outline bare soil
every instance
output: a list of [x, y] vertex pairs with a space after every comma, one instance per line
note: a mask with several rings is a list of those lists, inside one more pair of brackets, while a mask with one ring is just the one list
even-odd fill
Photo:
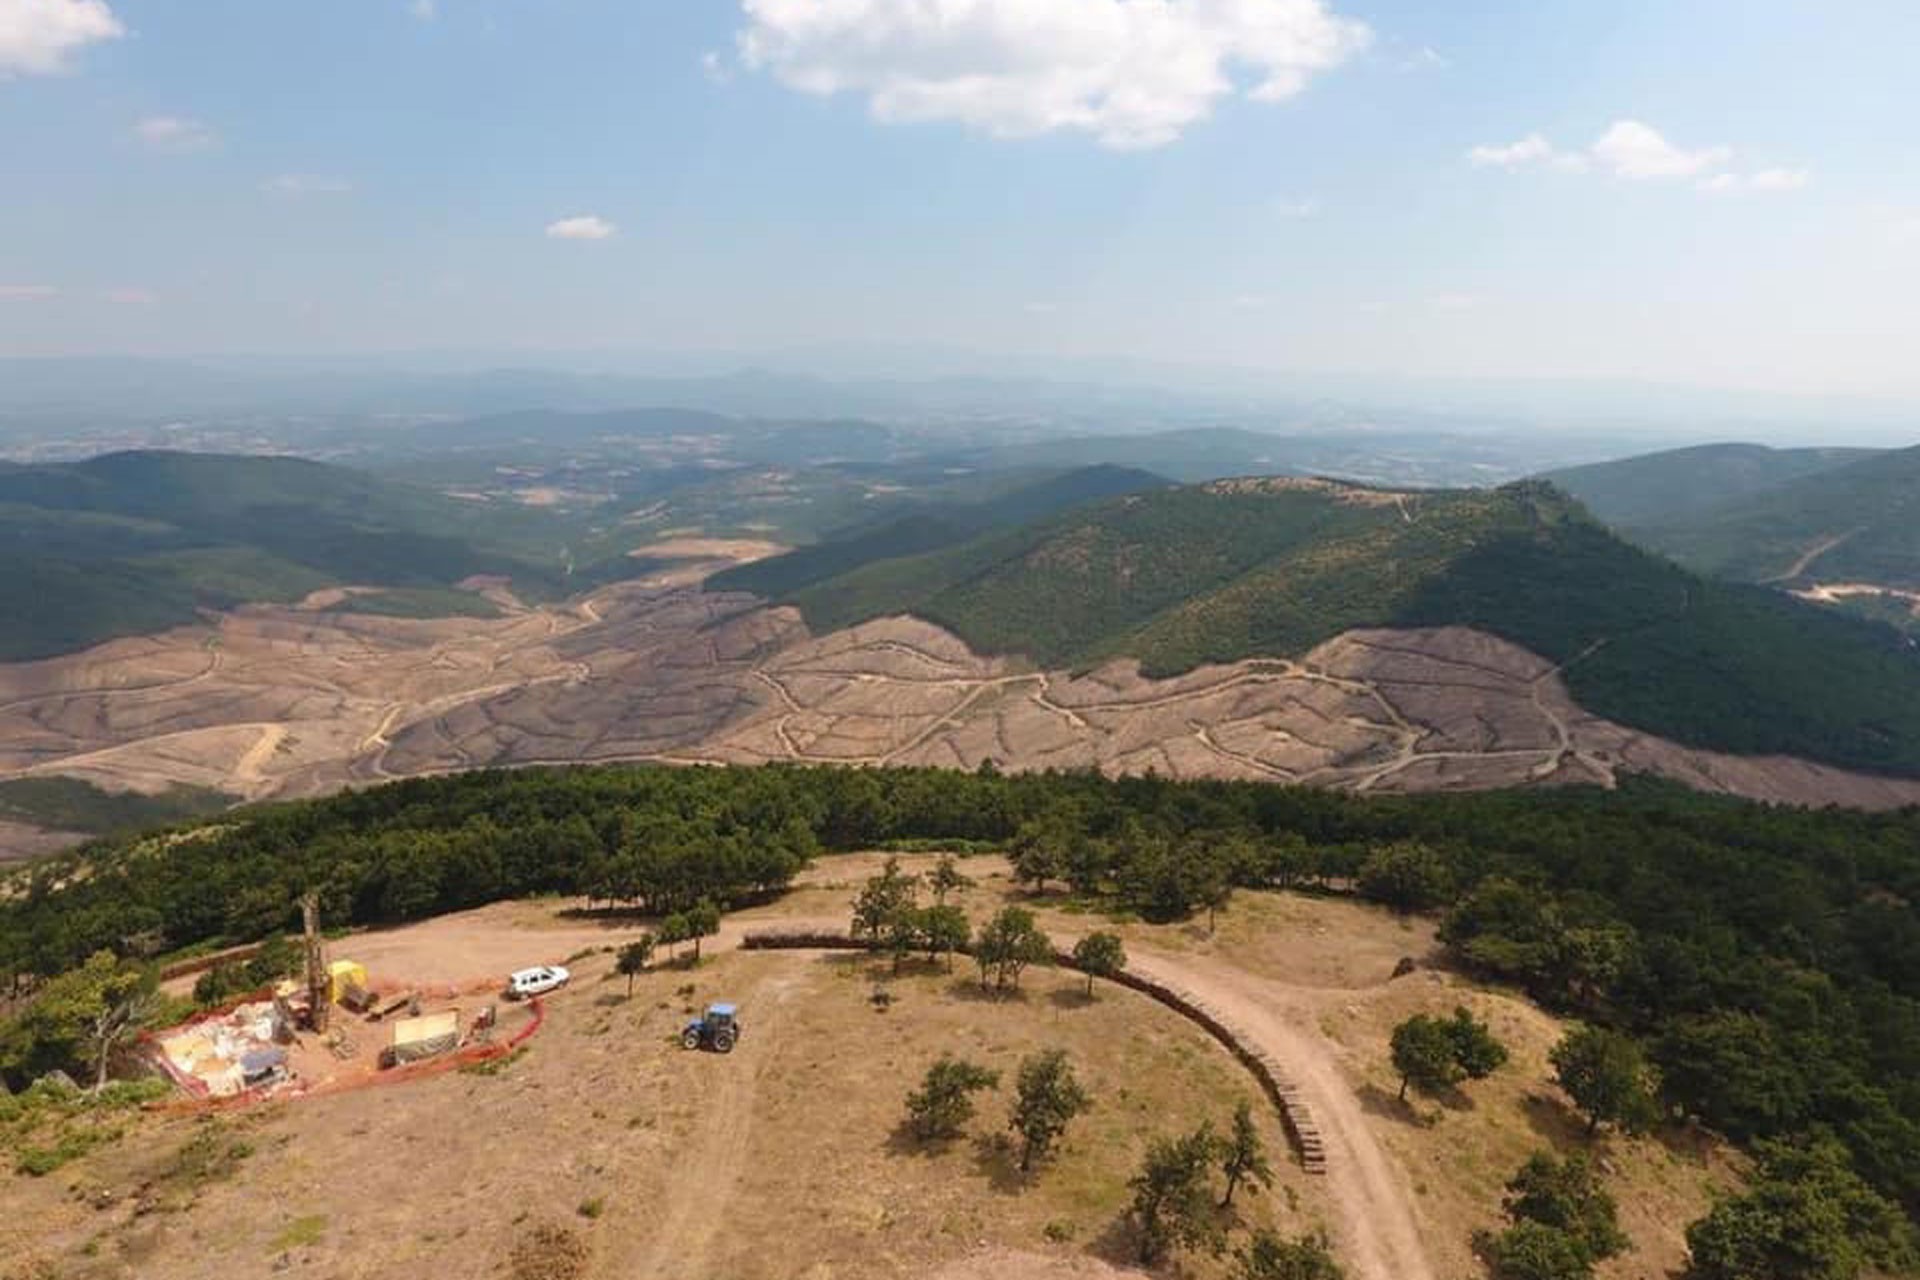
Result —
[[[1784, 757], [1738, 757], [1684, 748], [1587, 714], [1574, 703], [1551, 663], [1474, 630], [1353, 631], [1294, 661], [1248, 661], [1154, 681], [1123, 661], [1084, 673], [1046, 672], [974, 654], [954, 635], [912, 618], [891, 618], [815, 638], [794, 611], [697, 588], [718, 561], [692, 560], [558, 607], [528, 609], [502, 594], [499, 619], [413, 620], [317, 612], [299, 607], [249, 607], [208, 623], [41, 662], [0, 665], [0, 779], [50, 773], [82, 778], [112, 790], [156, 791], [183, 782], [255, 799], [320, 794], [345, 785], [486, 766], [582, 762], [746, 763], [788, 761], [976, 767], [989, 758], [1005, 769], [1089, 767], [1108, 772], [1276, 780], [1383, 792], [1614, 782], [1623, 771], [1653, 772], [1699, 788], [1776, 802], [1885, 808], [1920, 802], [1920, 781], [1870, 777]], [[35, 836], [0, 828], [0, 856], [20, 856]], [[681, 548], [737, 558], [758, 548], [701, 542]]]

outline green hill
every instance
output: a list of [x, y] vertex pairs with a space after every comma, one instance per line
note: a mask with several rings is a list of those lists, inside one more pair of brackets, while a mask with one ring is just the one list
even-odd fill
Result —
[[1543, 477], [1575, 497], [1600, 519], [1617, 528], [1626, 529], [1684, 519], [1726, 504], [1769, 492], [1800, 479], [1876, 456], [1877, 450], [1850, 448], [1774, 449], [1759, 445], [1732, 443], [1690, 447], [1549, 472]]
[[1688, 744], [1749, 754], [1787, 753], [1873, 771], [1920, 774], [1920, 656], [1893, 630], [1810, 606], [1769, 589], [1703, 579], [1612, 534], [1558, 490], [1536, 481], [1495, 490], [1393, 495], [1325, 482], [1247, 481], [1140, 492], [934, 551], [872, 562], [788, 594], [818, 631], [895, 613], [912, 613], [950, 628], [981, 651], [1024, 655], [1043, 665], [1087, 665], [1115, 656], [1136, 656], [1150, 673], [1171, 675], [1205, 662], [1294, 655], [1355, 626], [1469, 625], [1497, 634], [1565, 666], [1574, 695], [1591, 711]]
[[414, 589], [413, 604], [474, 574], [502, 575], [536, 597], [567, 587], [563, 556], [571, 530], [550, 513], [461, 502], [338, 467], [292, 458], [138, 452], [109, 455], [74, 464], [0, 468], [0, 661], [39, 657], [193, 621], [201, 608], [294, 599], [323, 586], [349, 583]]
[[945, 503], [850, 529], [821, 543], [776, 557], [743, 565], [714, 576], [712, 588], [781, 597], [877, 561], [930, 552], [962, 543], [991, 530], [1021, 525], [1089, 501], [1168, 485], [1162, 477], [1129, 468], [1098, 465], [1080, 468], [1030, 483], [983, 501]]
[[1721, 504], [1687, 517], [1649, 523], [1631, 530], [1635, 538], [1698, 570], [1747, 581], [1868, 583], [1910, 590], [1920, 589], [1920, 447], [1876, 455], [1798, 479], [1749, 498]]

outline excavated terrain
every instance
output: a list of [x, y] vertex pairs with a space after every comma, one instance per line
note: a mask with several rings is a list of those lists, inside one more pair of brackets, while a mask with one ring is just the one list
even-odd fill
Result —
[[[1270, 780], [1393, 792], [1614, 781], [1627, 770], [1663, 775], [1702, 789], [1773, 801], [1882, 808], [1920, 802], [1920, 781], [1871, 777], [1784, 757], [1745, 758], [1686, 748], [1584, 713], [1549, 663], [1509, 643], [1464, 628], [1348, 632], [1295, 661], [1245, 661], [1156, 681], [1125, 661], [1084, 672], [1035, 671], [1013, 660], [976, 656], [954, 635], [916, 618], [890, 618], [814, 637], [796, 612], [740, 595], [706, 593], [683, 569], [606, 589], [560, 608], [514, 609], [501, 618], [412, 621], [296, 607], [250, 607], [192, 627], [40, 662], [0, 666], [0, 778], [53, 774], [84, 778], [111, 790], [157, 791], [177, 782], [212, 787], [249, 799], [313, 794], [397, 777], [489, 766], [642, 760], [688, 763], [812, 762], [1024, 769], [1053, 767]], [[45, 833], [0, 826], [0, 847], [44, 843]]]

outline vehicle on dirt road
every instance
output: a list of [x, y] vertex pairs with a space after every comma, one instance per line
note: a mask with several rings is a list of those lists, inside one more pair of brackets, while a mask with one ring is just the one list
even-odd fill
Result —
[[505, 993], [508, 998], [525, 998], [545, 994], [565, 986], [571, 979], [570, 971], [560, 965], [534, 967], [517, 971], [510, 975]]
[[688, 1023], [681, 1034], [682, 1047], [689, 1050], [708, 1048], [719, 1053], [730, 1053], [743, 1030], [735, 1005], [728, 1003], [717, 1003], [709, 1006], [703, 1017]]

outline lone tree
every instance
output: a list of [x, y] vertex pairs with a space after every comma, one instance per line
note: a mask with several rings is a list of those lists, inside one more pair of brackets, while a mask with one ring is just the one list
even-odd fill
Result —
[[1000, 1073], [944, 1054], [926, 1073], [920, 1090], [909, 1093], [906, 1103], [908, 1129], [923, 1143], [957, 1137], [974, 1113], [973, 1092], [998, 1087]]
[[1009, 1125], [1021, 1137], [1020, 1171], [1027, 1172], [1035, 1159], [1044, 1159], [1072, 1120], [1092, 1106], [1091, 1099], [1081, 1087], [1063, 1050], [1053, 1049], [1022, 1059], [1016, 1078], [1016, 1098]]
[[1246, 1247], [1236, 1250], [1236, 1268], [1233, 1280], [1344, 1280], [1345, 1273], [1332, 1256], [1330, 1244], [1325, 1235], [1304, 1235], [1291, 1241], [1267, 1229], [1255, 1233]]
[[1562, 1160], [1547, 1152], [1536, 1152], [1507, 1184], [1504, 1210], [1515, 1223], [1536, 1222], [1568, 1234], [1589, 1264], [1613, 1257], [1627, 1250], [1631, 1243], [1618, 1226], [1616, 1202], [1598, 1182], [1592, 1162], [1578, 1152]]
[[1219, 1207], [1230, 1208], [1235, 1191], [1244, 1183], [1252, 1192], [1271, 1187], [1274, 1180], [1274, 1173], [1253, 1118], [1251, 1105], [1244, 1099], [1237, 1105], [1228, 1135], [1219, 1145], [1222, 1171], [1226, 1179], [1226, 1188]]
[[927, 879], [937, 906], [945, 906], [948, 895], [972, 886], [974, 881], [959, 870], [956, 859], [950, 854], [942, 854]]
[[980, 931], [975, 943], [975, 958], [980, 968], [982, 985], [986, 986], [990, 976], [995, 989], [1017, 986], [1022, 973], [1030, 964], [1051, 962], [1053, 955], [1052, 945], [1046, 934], [1039, 929], [1031, 912], [1019, 907], [1006, 907], [993, 917]]
[[925, 950], [930, 961], [937, 961], [942, 955], [946, 955], [948, 971], [952, 969], [952, 953], [966, 948], [971, 936], [971, 926], [964, 912], [959, 907], [941, 904], [928, 907], [915, 912], [915, 928], [919, 944]]
[[1509, 1053], [1506, 1047], [1491, 1031], [1485, 1022], [1477, 1019], [1465, 1007], [1457, 1007], [1447, 1028], [1454, 1042], [1456, 1062], [1467, 1078], [1477, 1080], [1485, 1079], [1508, 1061]]
[[1587, 1117], [1587, 1135], [1592, 1136], [1602, 1122], [1611, 1122], [1627, 1132], [1638, 1132], [1650, 1127], [1659, 1116], [1652, 1073], [1638, 1044], [1625, 1034], [1601, 1028], [1575, 1027], [1553, 1048], [1549, 1058], [1556, 1071], [1556, 1080]]
[[684, 914], [688, 939], [694, 944], [693, 961], [697, 966], [701, 958], [701, 942], [703, 938], [716, 935], [719, 931], [721, 920], [721, 913], [717, 905], [708, 899], [703, 899]]
[[1457, 1058], [1455, 1039], [1447, 1021], [1422, 1014], [1410, 1017], [1394, 1029], [1391, 1040], [1392, 1064], [1401, 1077], [1400, 1099], [1404, 1100], [1410, 1085], [1417, 1086], [1424, 1092], [1437, 1092], [1455, 1084], [1465, 1076]]
[[1221, 1142], [1208, 1123], [1180, 1139], [1157, 1139], [1149, 1145], [1141, 1171], [1129, 1183], [1135, 1192], [1130, 1211], [1137, 1234], [1141, 1263], [1156, 1264], [1174, 1247], [1204, 1247], [1217, 1254], [1224, 1245], [1224, 1233], [1214, 1205], [1208, 1176]]
[[1122, 941], [1119, 936], [1110, 932], [1098, 931], [1084, 936], [1075, 946], [1072, 952], [1073, 963], [1087, 975], [1087, 995], [1092, 998], [1094, 978], [1111, 978], [1126, 968], [1127, 958]]
[[905, 957], [917, 945], [919, 937], [916, 925], [918, 877], [902, 874], [899, 857], [888, 857], [881, 873], [866, 882], [855, 902], [850, 932], [856, 938], [862, 938], [892, 954], [896, 973]]
[[616, 971], [627, 978], [627, 996], [631, 999], [634, 977], [645, 971], [651, 960], [657, 941], [653, 933], [647, 932], [623, 946], [618, 953]]

